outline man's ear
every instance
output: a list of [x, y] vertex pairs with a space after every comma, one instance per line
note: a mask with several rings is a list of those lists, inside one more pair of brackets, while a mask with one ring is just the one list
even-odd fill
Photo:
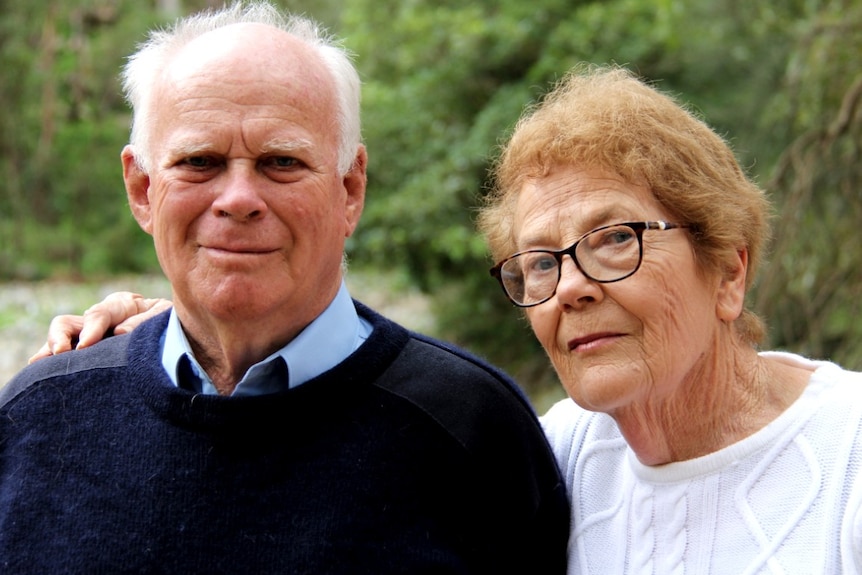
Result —
[[364, 207], [365, 194], [367, 181], [367, 152], [365, 146], [360, 144], [357, 151], [352, 167], [343, 177], [343, 185], [346, 192], [345, 205], [346, 230], [345, 234], [346, 238], [352, 235], [358, 223]]
[[136, 159], [133, 146], [128, 145], [123, 148], [121, 155], [123, 167], [123, 175], [129, 203], [132, 213], [139, 225], [146, 232], [152, 235], [152, 211], [150, 203], [149, 192], [150, 179], [148, 174], [144, 172]]
[[748, 256], [747, 248], [740, 248], [737, 252], [732, 264], [725, 267], [724, 274], [719, 283], [716, 307], [716, 312], [719, 319], [728, 322], [736, 320], [741, 314], [743, 310], [746, 287]]

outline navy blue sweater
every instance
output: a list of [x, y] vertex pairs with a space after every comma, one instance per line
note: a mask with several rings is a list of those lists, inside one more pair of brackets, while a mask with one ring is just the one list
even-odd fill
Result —
[[373, 335], [346, 361], [306, 384], [279, 394], [241, 398], [199, 395], [174, 387], [160, 363], [159, 338], [167, 322], [167, 313], [153, 319], [128, 336], [113, 337], [87, 350], [51, 357], [26, 368], [0, 392], [0, 574], [123, 573], [293, 573], [297, 574], [564, 573], [568, 522], [567, 500], [558, 470], [534, 414], [516, 386], [500, 372], [452, 346], [409, 332], [357, 303], [360, 313], [374, 325]]

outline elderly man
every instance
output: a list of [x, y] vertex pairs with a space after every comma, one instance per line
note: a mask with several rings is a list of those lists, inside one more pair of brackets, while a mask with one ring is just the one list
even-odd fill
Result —
[[0, 570], [4, 573], [545, 573], [564, 572], [569, 517], [561, 478], [532, 410], [514, 385], [501, 372], [455, 348], [408, 331], [349, 298], [341, 276], [344, 244], [356, 227], [364, 204], [366, 152], [359, 138], [358, 79], [348, 57], [307, 20], [282, 16], [267, 4], [236, 5], [222, 11], [191, 17], [152, 35], [126, 66], [123, 83], [134, 113], [131, 142], [121, 154], [130, 208], [143, 230], [152, 235], [161, 266], [172, 284], [174, 307], [124, 336], [110, 338], [83, 351], [48, 358], [25, 369], [0, 392]]

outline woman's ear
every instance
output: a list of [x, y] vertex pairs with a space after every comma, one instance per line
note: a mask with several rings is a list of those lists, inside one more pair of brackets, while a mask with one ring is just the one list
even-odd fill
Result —
[[727, 322], [731, 322], [737, 319], [742, 313], [744, 306], [748, 260], [748, 253], [747, 248], [740, 248], [737, 252], [732, 264], [725, 267], [724, 274], [719, 284], [717, 296], [716, 311], [718, 318]]
[[132, 213], [141, 228], [146, 232], [152, 234], [152, 213], [149, 195], [150, 178], [148, 174], [143, 171], [135, 156], [134, 148], [128, 144], [123, 150], [121, 156], [123, 167], [123, 175], [129, 203]]

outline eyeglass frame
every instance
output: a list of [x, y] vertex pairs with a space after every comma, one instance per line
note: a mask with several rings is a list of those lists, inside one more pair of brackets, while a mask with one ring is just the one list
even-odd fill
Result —
[[[554, 297], [562, 277], [563, 256], [569, 255], [580, 272], [590, 280], [599, 283], [614, 283], [630, 277], [640, 269], [643, 259], [643, 233], [648, 230], [690, 229], [696, 227], [691, 224], [678, 224], [660, 220], [655, 221], [633, 222], [622, 222], [599, 227], [585, 233], [569, 246], [560, 250], [536, 249], [525, 250], [514, 254], [502, 260], [489, 269], [489, 274], [498, 281], [504, 293], [511, 303], [522, 308], [534, 307], [548, 301]], [[610, 280], [602, 280], [594, 278], [584, 270], [576, 255], [576, 249], [582, 240], [594, 233], [620, 226], [626, 226], [634, 231], [638, 241], [638, 260], [636, 265], [631, 271], [620, 277]], [[558, 276], [553, 289], [549, 296], [539, 301], [525, 304], [516, 302], [509, 293], [503, 280], [501, 271], [503, 266], [511, 260], [529, 253], [544, 253], [552, 255], [557, 263], [557, 272]]]

